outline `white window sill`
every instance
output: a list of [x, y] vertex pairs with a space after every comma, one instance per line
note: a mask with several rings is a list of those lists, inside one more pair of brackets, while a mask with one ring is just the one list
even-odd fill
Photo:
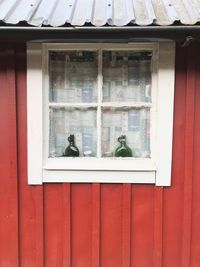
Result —
[[156, 184], [156, 171], [155, 165], [152, 159], [144, 159], [122, 158], [100, 158], [102, 159], [94, 158], [68, 158], [64, 157], [62, 158], [48, 158], [47, 162], [43, 168], [43, 182], [69, 182], [76, 183], [80, 182], [93, 183], [129, 183]]
[[103, 171], [155, 171], [156, 169], [154, 161], [151, 159], [146, 158], [148, 159], [126, 158], [94, 158], [90, 157], [90, 158], [86, 157], [81, 158], [62, 157], [58, 158], [48, 158], [46, 164], [44, 164], [43, 169], [50, 170], [72, 170]]
[[156, 182], [156, 172], [154, 171], [126, 171], [128, 172], [120, 171], [86, 171], [80, 170], [82, 171], [60, 170], [43, 170], [43, 183], [48, 182], [52, 183], [59, 182], [82, 183], [126, 183], [155, 184]]

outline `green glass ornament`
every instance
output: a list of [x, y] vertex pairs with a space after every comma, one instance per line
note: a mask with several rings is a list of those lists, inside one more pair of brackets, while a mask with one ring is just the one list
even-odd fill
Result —
[[118, 146], [117, 149], [115, 151], [115, 157], [132, 157], [132, 151], [126, 144], [126, 137], [125, 135], [121, 135], [118, 139], [118, 141], [120, 144], [119, 148]]
[[79, 150], [75, 145], [75, 140], [74, 135], [70, 135], [68, 138], [69, 144], [65, 150], [65, 152], [64, 156], [69, 157], [79, 157]]

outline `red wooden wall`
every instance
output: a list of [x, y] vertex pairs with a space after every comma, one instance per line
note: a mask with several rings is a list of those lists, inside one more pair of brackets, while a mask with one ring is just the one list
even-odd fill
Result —
[[185, 49], [177, 47], [176, 62], [175, 112], [174, 121], [173, 158], [172, 187], [168, 188], [157, 187], [150, 185], [102, 184], [47, 184], [43, 186], [27, 186], [27, 152], [26, 92], [26, 62], [25, 45], [0, 45], [0, 52], [0, 215], [0, 267], [146, 267], [200, 267], [200, 232], [199, 228], [200, 214], [200, 45], [194, 44]]

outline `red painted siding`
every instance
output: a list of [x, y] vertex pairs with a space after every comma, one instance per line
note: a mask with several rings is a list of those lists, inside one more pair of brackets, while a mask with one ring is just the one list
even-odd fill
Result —
[[200, 233], [199, 229], [200, 211], [200, 111], [200, 46], [196, 43], [187, 48], [177, 48], [176, 59], [176, 78], [173, 153], [172, 187], [168, 188], [156, 187], [150, 185], [96, 184], [47, 184], [43, 186], [27, 186], [27, 152], [26, 92], [26, 60], [25, 45], [0, 45], [0, 176], [0, 267], [141, 267], [200, 267]]

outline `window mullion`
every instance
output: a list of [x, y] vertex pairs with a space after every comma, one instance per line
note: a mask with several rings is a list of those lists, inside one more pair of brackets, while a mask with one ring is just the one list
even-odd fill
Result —
[[119, 102], [115, 101], [117, 102], [104, 102], [100, 105], [103, 107], [114, 107], [118, 108], [122, 107], [126, 107], [141, 108], [149, 108], [149, 107], [151, 108], [152, 107], [152, 103], [150, 102], [137, 102], [139, 103], [135, 102]]
[[53, 102], [55, 103], [49, 103], [49, 107], [57, 108], [70, 107], [83, 108], [98, 107], [98, 103], [77, 103], [79, 102], [75, 103], [77, 102], [71, 103], [57, 103]]
[[97, 81], [98, 91], [98, 99], [97, 116], [97, 157], [100, 158], [101, 156], [101, 124], [102, 126], [101, 117], [101, 112], [102, 94], [103, 81], [102, 72], [102, 49], [99, 49], [98, 52], [98, 77]]

